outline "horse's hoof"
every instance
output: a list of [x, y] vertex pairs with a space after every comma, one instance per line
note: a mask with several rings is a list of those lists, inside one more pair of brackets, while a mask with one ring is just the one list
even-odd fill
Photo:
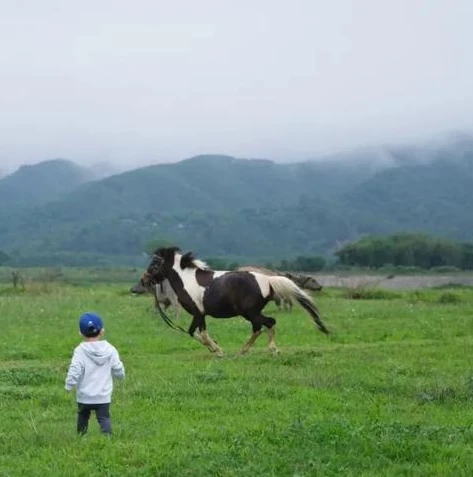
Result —
[[209, 351], [219, 357], [223, 357], [224, 355], [224, 353], [221, 348], [216, 348], [212, 349], [209, 349]]

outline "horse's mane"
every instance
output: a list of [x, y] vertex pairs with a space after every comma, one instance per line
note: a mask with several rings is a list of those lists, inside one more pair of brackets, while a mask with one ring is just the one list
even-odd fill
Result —
[[[181, 256], [180, 265], [181, 269], [190, 268], [195, 268], [205, 270], [209, 270], [209, 266], [203, 261], [194, 257], [193, 252], [187, 252]], [[161, 247], [155, 250], [155, 256], [159, 257], [165, 260], [171, 260], [174, 255], [182, 250], [176, 246], [171, 246], [169, 247]]]
[[180, 261], [180, 265], [182, 269], [189, 268], [195, 268], [204, 270], [208, 270], [209, 266], [203, 261], [194, 257], [193, 252], [188, 252], [184, 254], [183, 254]]

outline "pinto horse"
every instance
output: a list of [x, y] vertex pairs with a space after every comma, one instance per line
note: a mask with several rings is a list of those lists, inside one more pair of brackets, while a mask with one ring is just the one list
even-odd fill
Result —
[[190, 336], [196, 339], [218, 356], [223, 356], [222, 350], [206, 331], [205, 315], [217, 318], [227, 318], [242, 316], [252, 324], [252, 335], [240, 351], [245, 354], [261, 334], [263, 325], [268, 329], [270, 351], [277, 352], [274, 336], [276, 320], [262, 314], [263, 307], [276, 295], [288, 300], [296, 300], [309, 314], [319, 329], [325, 334], [329, 333], [321, 319], [317, 308], [309, 295], [302, 290], [288, 278], [281, 276], [268, 276], [257, 272], [239, 271], [213, 271], [203, 262], [195, 258], [191, 251], [181, 255], [179, 247], [158, 248], [141, 280], [142, 286], [156, 285], [168, 279], [182, 307], [193, 317], [188, 332]]

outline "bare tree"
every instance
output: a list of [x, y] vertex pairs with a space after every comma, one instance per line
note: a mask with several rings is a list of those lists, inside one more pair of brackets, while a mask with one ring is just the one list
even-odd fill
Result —
[[25, 282], [23, 276], [17, 271], [12, 271], [12, 280], [13, 286], [15, 289], [19, 287], [20, 285], [23, 290], [25, 289]]

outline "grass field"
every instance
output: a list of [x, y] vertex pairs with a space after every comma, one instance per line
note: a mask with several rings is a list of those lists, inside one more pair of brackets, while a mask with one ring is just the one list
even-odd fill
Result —
[[[1, 477], [12, 476], [464, 476], [473, 475], [473, 367], [473, 290], [466, 288], [444, 289], [415, 292], [370, 292], [358, 299], [349, 299], [343, 290], [328, 290], [316, 299], [332, 336], [322, 335], [298, 306], [292, 313], [276, 311], [270, 304], [267, 309], [278, 321], [276, 339], [281, 354], [272, 357], [267, 350], [267, 337], [263, 334], [247, 356], [238, 356], [239, 349], [250, 333], [250, 327], [243, 319], [207, 320], [209, 332], [222, 346], [227, 356], [217, 359], [196, 341], [167, 327], [152, 310], [151, 296], [132, 297], [123, 284], [76, 285], [43, 282], [28, 284], [25, 291], [16, 291], [6, 283], [0, 286], [0, 473]], [[109, 341], [119, 348], [128, 376], [115, 386], [112, 414], [115, 435], [109, 440], [100, 435], [95, 421], [91, 421], [89, 434], [81, 438], [75, 434], [76, 409], [74, 395], [65, 393], [64, 380], [72, 351], [79, 341], [77, 322], [80, 313], [91, 309], [103, 315]], [[183, 316], [180, 323], [187, 325], [189, 317]]]

